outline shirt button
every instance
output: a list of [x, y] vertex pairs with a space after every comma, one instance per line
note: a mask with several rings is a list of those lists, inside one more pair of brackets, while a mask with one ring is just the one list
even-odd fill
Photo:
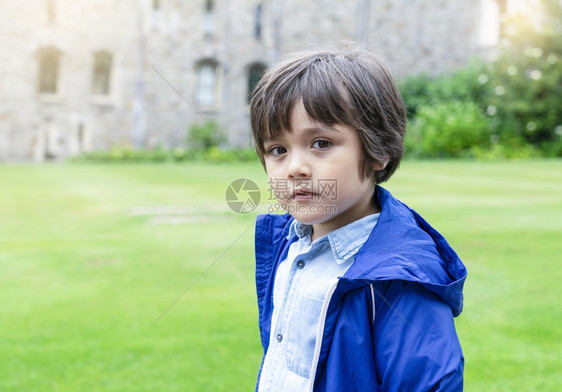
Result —
[[278, 333], [276, 337], [277, 341], [280, 342], [283, 340], [283, 335], [280, 333]]
[[297, 263], [297, 268], [299, 269], [303, 269], [305, 265], [305, 262], [303, 260], [299, 260]]

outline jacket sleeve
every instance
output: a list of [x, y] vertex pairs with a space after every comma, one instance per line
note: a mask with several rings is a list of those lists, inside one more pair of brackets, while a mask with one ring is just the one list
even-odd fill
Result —
[[456, 332], [451, 308], [435, 294], [415, 283], [400, 281], [392, 281], [374, 284], [376, 310], [374, 326], [373, 341], [377, 379], [381, 391], [463, 391], [463, 381], [464, 359]]

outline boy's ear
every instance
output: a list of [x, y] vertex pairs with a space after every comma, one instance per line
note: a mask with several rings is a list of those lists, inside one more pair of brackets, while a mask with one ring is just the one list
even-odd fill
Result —
[[377, 171], [383, 170], [387, 165], [389, 161], [389, 158], [387, 158], [384, 160], [378, 161], [374, 163], [374, 170]]

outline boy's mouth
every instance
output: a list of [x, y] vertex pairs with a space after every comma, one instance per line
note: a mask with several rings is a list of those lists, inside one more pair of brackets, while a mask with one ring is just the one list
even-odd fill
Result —
[[316, 195], [315, 193], [307, 189], [298, 189], [293, 192], [293, 199], [298, 200], [312, 200]]

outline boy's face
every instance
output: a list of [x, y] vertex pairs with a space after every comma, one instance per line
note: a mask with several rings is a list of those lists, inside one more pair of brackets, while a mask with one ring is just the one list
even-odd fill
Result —
[[[300, 100], [294, 105], [291, 115], [292, 132], [286, 131], [276, 137], [266, 139], [264, 143], [265, 155], [265, 164], [271, 187], [279, 204], [300, 222], [313, 225], [313, 240], [338, 228], [378, 211], [376, 204], [373, 202], [374, 182], [372, 178], [361, 179], [362, 151], [359, 136], [357, 130], [347, 125], [339, 124], [328, 126], [311, 120]], [[377, 165], [374, 169], [379, 170], [383, 168]]]

